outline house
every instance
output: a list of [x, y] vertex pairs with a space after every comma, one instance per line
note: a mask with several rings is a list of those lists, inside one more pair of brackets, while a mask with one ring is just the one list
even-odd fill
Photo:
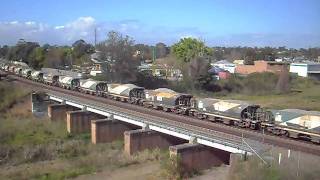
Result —
[[289, 64], [285, 62], [281, 62], [269, 61], [260, 60], [258, 61], [254, 61], [254, 65], [238, 65], [235, 70], [236, 73], [246, 75], [253, 73], [270, 72], [279, 74], [282, 70], [284, 70], [288, 71], [288, 66]]
[[163, 59], [158, 59], [153, 63], [141, 63], [141, 64], [138, 68], [139, 71], [141, 72], [146, 71], [150, 72], [154, 76], [170, 80], [177, 80], [181, 79], [182, 75], [182, 74], [181, 70], [176, 68], [172, 65], [170, 65]]
[[320, 80], [320, 63], [312, 62], [302, 62], [300, 63], [292, 63], [290, 64], [290, 68], [289, 72], [297, 74], [298, 76], [305, 77], [313, 77], [319, 80]]
[[223, 79], [228, 79], [230, 76], [230, 72], [216, 66], [214, 66], [208, 70], [208, 73], [212, 75], [213, 75], [214, 78], [218, 80]]
[[235, 71], [236, 66], [235, 64], [230, 62], [226, 60], [220, 60], [222, 61], [218, 61], [214, 63], [211, 63], [212, 66], [218, 67], [222, 69], [231, 73], [234, 73]]
[[236, 65], [243, 65], [244, 64], [244, 60], [235, 60], [232, 62]]
[[151, 75], [158, 77], [170, 80], [176, 80], [181, 78], [182, 77], [182, 73], [180, 69], [177, 69], [171, 66], [169, 66], [165, 64], [164, 65], [160, 64], [141, 64], [138, 68], [138, 69], [140, 72], [147, 71], [151, 73], [153, 74]]
[[91, 60], [93, 65], [91, 69], [90, 74], [91, 76], [95, 76], [100, 75], [107, 71], [107, 65], [109, 62], [110, 61], [102, 60], [102, 56], [101, 52], [97, 51], [95, 53], [91, 54]]

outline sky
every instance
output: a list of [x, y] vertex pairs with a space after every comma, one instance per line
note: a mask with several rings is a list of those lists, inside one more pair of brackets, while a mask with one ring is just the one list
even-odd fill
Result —
[[276, 47], [283, 46], [297, 48], [320, 47], [320, 0], [197, 0], [141, 0], [137, 1], [131, 0], [11, 0], [2, 2], [0, 8], [0, 45], [8, 44], [13, 45], [21, 38], [30, 41], [61, 45], [69, 45], [79, 39], [94, 43], [94, 31], [96, 27], [98, 42], [106, 39], [107, 32], [114, 30], [132, 37], [136, 43], [154, 44], [158, 42], [163, 42], [169, 45], [178, 42], [181, 37], [192, 37], [202, 39], [210, 46], [272, 46]]

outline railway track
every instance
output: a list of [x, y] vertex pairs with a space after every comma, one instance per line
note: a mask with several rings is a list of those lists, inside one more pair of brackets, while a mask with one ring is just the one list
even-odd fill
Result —
[[12, 78], [20, 82], [30, 86], [34, 89], [41, 90], [47, 90], [54, 91], [78, 97], [83, 98], [89, 99], [96, 102], [107, 104], [114, 107], [121, 109], [123, 111], [130, 111], [134, 113], [140, 113], [149, 118], [161, 117], [164, 120], [168, 120], [176, 122], [180, 124], [184, 124], [193, 126], [195, 128], [199, 128], [204, 131], [210, 134], [210, 131], [219, 132], [226, 134], [238, 136], [239, 138], [243, 137], [249, 139], [261, 142], [265, 144], [283, 147], [294, 150], [308, 153], [313, 154], [320, 156], [320, 145], [314, 144], [310, 142], [296, 140], [285, 137], [276, 136], [269, 134], [264, 134], [260, 132], [248, 129], [244, 129], [237, 127], [224, 125], [224, 124], [215, 123], [201, 120], [187, 116], [184, 116], [152, 109], [148, 109], [143, 107], [131, 104], [95, 96], [74, 91], [71, 91], [57, 87], [50, 86], [31, 81], [20, 77], [15, 76], [11, 76], [8, 78]]

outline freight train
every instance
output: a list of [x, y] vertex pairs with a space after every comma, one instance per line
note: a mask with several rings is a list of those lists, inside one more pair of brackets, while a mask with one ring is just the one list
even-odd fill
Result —
[[320, 144], [320, 112], [310, 112], [299, 110], [283, 110], [279, 111], [275, 110], [271, 111], [266, 110], [258, 105], [242, 101], [232, 100], [225, 100], [209, 98], [197, 98], [190, 94], [180, 93], [174, 91], [166, 88], [161, 88], [153, 90], [147, 90], [142, 87], [137, 86], [133, 84], [116, 84], [100, 81], [96, 81], [92, 79], [86, 79], [53, 73], [47, 74], [43, 72], [33, 70], [27, 67], [20, 67], [13, 65], [2, 63], [0, 65], [2, 70], [33, 81], [70, 90], [77, 91], [84, 93], [129, 103], [165, 111], [197, 118], [203, 120], [213, 122], [220, 122], [229, 125], [261, 131], [267, 132], [279, 136], [286, 136], [297, 139], [301, 139], [311, 141]]

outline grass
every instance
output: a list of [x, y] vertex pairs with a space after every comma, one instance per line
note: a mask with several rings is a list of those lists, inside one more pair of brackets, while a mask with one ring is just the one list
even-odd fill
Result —
[[276, 168], [272, 167], [266, 165], [261, 163], [257, 158], [254, 158], [247, 161], [238, 160], [236, 161], [235, 162], [231, 168], [228, 178], [234, 180], [280, 180], [281, 178], [279, 172]]
[[[90, 174], [103, 170], [107, 170], [111, 171], [120, 168], [124, 168], [131, 165], [144, 163], [148, 161], [155, 161], [161, 163], [162, 173], [162, 177], [169, 179], [183, 179], [185, 177], [179, 164], [168, 157], [168, 151], [161, 151], [157, 149], [152, 151], [145, 150], [134, 156], [126, 156], [123, 152], [123, 141], [116, 141], [111, 143], [105, 144], [92, 145], [90, 141], [90, 134], [71, 135], [67, 134], [65, 122], [52, 122], [45, 118], [34, 118], [28, 109], [28, 97], [25, 102], [20, 99], [25, 96], [26, 92], [13, 88], [6, 84], [0, 83], [1, 97], [5, 101], [0, 101], [1, 112], [0, 117], [0, 179], [63, 179], [75, 177], [84, 174]], [[297, 158], [296, 156], [290, 161], [284, 161], [285, 167], [281, 166], [267, 166], [255, 159], [244, 162], [238, 160], [232, 167], [229, 175], [231, 179], [239, 180], [246, 179], [315, 179], [320, 175], [318, 171], [319, 167], [319, 161], [315, 158], [308, 158], [302, 157], [307, 161], [300, 165], [300, 175], [296, 178], [296, 170]], [[252, 96], [243, 94], [228, 94], [222, 97], [254, 101], [267, 107], [290, 108], [302, 107], [315, 110], [319, 108], [320, 98], [320, 85], [316, 83], [303, 81], [299, 83], [294, 87], [298, 91], [292, 91], [287, 94], [270, 94], [262, 96], [256, 95]]]
[[[145, 162], [158, 160], [160, 151], [148, 151], [142, 152], [135, 156], [127, 157], [123, 152], [123, 141], [116, 141], [112, 143], [93, 145], [89, 142], [90, 135], [85, 134], [69, 136], [66, 132], [65, 123], [60, 122], [51, 122], [46, 119], [34, 119], [31, 117], [26, 117], [22, 119], [17, 119], [7, 116], [12, 118], [0, 120], [4, 126], [0, 126], [0, 141], [3, 142], [0, 146], [1, 151], [0, 156], [1, 161], [0, 166], [0, 179], [62, 179], [74, 177], [84, 174], [89, 174], [104, 169], [115, 169]], [[4, 169], [13, 166], [9, 172]]]
[[25, 92], [8, 85], [1, 82], [0, 87], [3, 101], [0, 101], [0, 107], [4, 108], [0, 114], [0, 179], [16, 179], [20, 180], [27, 179], [63, 179], [75, 177], [84, 174], [88, 174], [103, 170], [113, 170], [122, 167], [126, 167], [135, 164], [140, 164], [149, 161], [158, 161], [160, 156], [160, 151], [145, 151], [133, 156], [128, 157], [123, 152], [123, 140], [105, 144], [92, 145], [90, 141], [91, 137], [88, 133], [77, 135], [68, 135], [66, 129], [66, 123], [63, 121], [57, 122], [53, 122], [46, 118], [39, 118], [33, 117], [29, 108], [30, 98], [25, 96]]
[[309, 110], [320, 111], [320, 85], [316, 84], [313, 85], [309, 87], [302, 87], [300, 88], [284, 94], [278, 94], [254, 95], [249, 95], [237, 93], [232, 93], [225, 95], [219, 96], [219, 98], [228, 99], [233, 99], [249, 101], [260, 105], [267, 108], [282, 109], [289, 109], [287, 108], [296, 109], [300, 109]]
[[[262, 161], [255, 156], [251, 156], [247, 161], [243, 161], [240, 157], [233, 157], [235, 158], [232, 162], [227, 179], [234, 180], [280, 180], [285, 179], [298, 180], [302, 179], [315, 180], [320, 176], [319, 166], [320, 157], [318, 156], [292, 151], [290, 157], [288, 157], [288, 150], [281, 148], [275, 148], [260, 154], [267, 162], [267, 164], [262, 163]], [[279, 165], [278, 163], [279, 152], [282, 154], [281, 162]]]
[[[224, 90], [220, 92], [212, 93], [206, 92], [198, 95], [203, 96], [212, 97], [224, 99], [232, 99], [248, 101], [262, 106], [267, 108], [278, 109], [300, 109], [309, 110], [320, 111], [320, 82], [312, 79], [304, 78], [293, 76], [290, 77], [289, 85], [290, 89], [288, 92], [283, 92], [281, 93], [276, 90], [276, 81], [270, 82], [264, 79], [271, 74], [256, 74], [254, 78], [250, 78], [244, 79], [235, 77], [230, 80], [225, 80], [220, 84], [225, 84], [224, 86], [229, 88], [232, 90], [228, 91]], [[262, 85], [264, 84], [270, 84], [268, 85]]]
[[263, 107], [274, 109], [298, 109], [320, 111], [320, 81], [308, 78], [304, 78], [292, 75], [287, 78], [289, 79], [285, 84], [288, 89], [280, 90], [278, 86], [278, 76], [272, 73], [253, 73], [246, 77], [236, 75], [232, 75], [228, 80], [221, 80], [213, 82], [214, 86], [210, 89], [190, 89], [185, 82], [174, 83], [169, 86], [177, 91], [191, 94], [198, 98], [204, 98], [208, 97], [222, 99], [230, 99], [248, 101], [262, 106]]
[[0, 111], [2, 111], [7, 108], [10, 108], [15, 102], [28, 94], [28, 92], [29, 91], [20, 89], [12, 88], [12, 85], [6, 82], [2, 81], [0, 81]]
[[[87, 134], [82, 135], [68, 136], [65, 132], [65, 123], [53, 122], [43, 119], [30, 119], [26, 118], [22, 120], [14, 119], [2, 119], [0, 123], [7, 124], [6, 126], [1, 126], [0, 133], [0, 139], [2, 143], [0, 146], [1, 152], [0, 153], [1, 157], [0, 170], [0, 179], [62, 179], [74, 177], [84, 174], [88, 174], [102, 170], [110, 170], [150, 161], [154, 161], [158, 160], [160, 151], [148, 151], [142, 152], [137, 155], [128, 157], [123, 152], [123, 141], [116, 141], [112, 143], [104, 144], [92, 145], [88, 138]], [[13, 166], [9, 172], [4, 169]]]

